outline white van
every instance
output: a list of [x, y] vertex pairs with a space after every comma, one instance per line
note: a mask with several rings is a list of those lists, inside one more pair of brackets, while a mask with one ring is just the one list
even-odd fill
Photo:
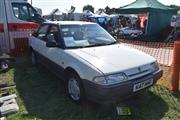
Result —
[[0, 0], [0, 52], [10, 53], [14, 55], [20, 54], [28, 49], [28, 38], [30, 34], [31, 33], [38, 27], [38, 23], [44, 22], [43, 21], [43, 19], [41, 17], [33, 7], [25, 0]]

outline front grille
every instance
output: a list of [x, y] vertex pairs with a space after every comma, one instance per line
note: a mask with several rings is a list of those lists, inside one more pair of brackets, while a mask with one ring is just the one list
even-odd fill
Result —
[[143, 65], [145, 66], [138, 67], [125, 71], [126, 76], [127, 74], [128, 80], [130, 80], [142, 77], [143, 76], [145, 76], [152, 73], [152, 71], [149, 65]]

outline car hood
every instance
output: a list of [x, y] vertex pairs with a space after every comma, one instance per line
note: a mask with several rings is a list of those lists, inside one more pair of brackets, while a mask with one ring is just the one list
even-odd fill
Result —
[[75, 54], [76, 57], [79, 57], [97, 68], [98, 69], [105, 74], [108, 73], [114, 73], [119, 72], [133, 68], [145, 65], [151, 63], [155, 62], [156, 60], [152, 57], [140, 51], [124, 46], [120, 44], [116, 44], [114, 45], [103, 46], [77, 49], [71, 50], [72, 53]]

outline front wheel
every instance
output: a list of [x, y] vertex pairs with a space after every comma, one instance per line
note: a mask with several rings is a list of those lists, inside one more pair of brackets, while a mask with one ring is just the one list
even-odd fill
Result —
[[84, 97], [84, 93], [81, 81], [79, 77], [80, 76], [78, 76], [75, 74], [70, 74], [68, 78], [68, 82], [67, 85], [68, 91], [67, 89], [68, 93], [68, 94], [71, 100], [73, 100], [73, 102], [77, 103], [81, 103]]

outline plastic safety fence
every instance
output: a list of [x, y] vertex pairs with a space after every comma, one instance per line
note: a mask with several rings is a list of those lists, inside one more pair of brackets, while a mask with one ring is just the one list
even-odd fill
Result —
[[138, 41], [124, 40], [120, 40], [121, 44], [132, 48], [137, 49], [146, 53], [152, 56], [157, 59], [157, 60], [160, 64], [164, 72], [163, 76], [158, 82], [158, 84], [162, 85], [171, 89], [172, 88], [171, 83], [171, 73], [172, 75], [171, 69], [173, 58], [173, 51], [174, 43], [155, 42], [146, 42]]

